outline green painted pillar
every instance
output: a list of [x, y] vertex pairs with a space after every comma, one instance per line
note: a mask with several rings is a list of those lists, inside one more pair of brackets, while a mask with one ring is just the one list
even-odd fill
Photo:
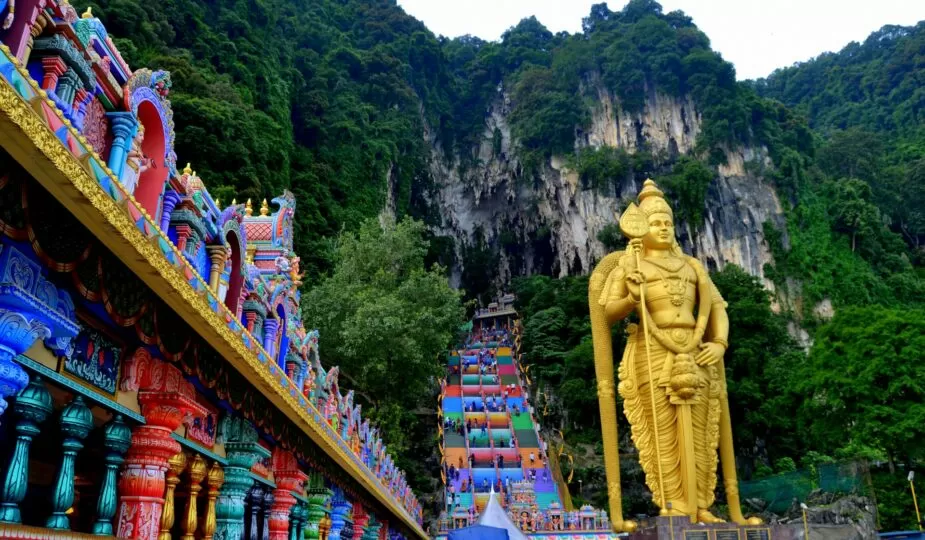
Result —
[[322, 519], [328, 512], [327, 506], [330, 499], [333, 494], [331, 490], [325, 487], [323, 476], [317, 472], [313, 472], [310, 477], [307, 490], [308, 502], [304, 532], [304, 538], [307, 540], [318, 540], [320, 536], [319, 529], [319, 525]]
[[93, 426], [93, 418], [90, 409], [86, 406], [82, 396], [78, 396], [63, 409], [59, 422], [63, 436], [63, 457], [54, 485], [52, 497], [52, 513], [46, 521], [46, 527], [52, 529], [69, 530], [70, 526], [66, 511], [73, 505], [75, 488], [74, 481], [75, 472], [74, 470], [77, 453], [83, 448], [82, 440], [86, 438]]
[[[235, 418], [226, 416], [220, 424], [219, 437], [224, 442], [227, 464], [224, 469], [225, 480], [220, 491], [216, 506], [216, 527], [214, 540], [242, 540], [245, 536], [245, 499], [254, 482], [249, 471], [256, 461], [270, 457], [270, 451], [259, 445], [257, 431], [250, 423], [242, 418]], [[255, 508], [261, 508], [262, 500], [251, 505]]]
[[289, 540], [298, 540], [298, 535], [301, 529], [302, 513], [302, 507], [301, 503], [295, 503], [290, 510], [290, 514], [289, 521], [290, 525], [289, 532]]
[[381, 525], [378, 521], [376, 521], [374, 516], [370, 514], [368, 523], [362, 536], [360, 540], [378, 540], [378, 536]]
[[0, 497], [0, 522], [21, 523], [20, 511], [18, 505], [25, 497], [28, 483], [29, 450], [32, 439], [40, 433], [39, 424], [43, 423], [52, 411], [52, 399], [40, 377], [36, 375], [16, 398], [13, 407], [14, 411], [20, 419], [15, 428], [17, 436], [10, 463], [7, 467]]
[[123, 456], [131, 444], [131, 430], [124, 422], [121, 414], [116, 414], [113, 418], [104, 428], [104, 447], [106, 451], [104, 476], [97, 505], [97, 517], [92, 529], [92, 533], [97, 535], [114, 536], [112, 523], [118, 503], [117, 492], [117, 470], [124, 460]]

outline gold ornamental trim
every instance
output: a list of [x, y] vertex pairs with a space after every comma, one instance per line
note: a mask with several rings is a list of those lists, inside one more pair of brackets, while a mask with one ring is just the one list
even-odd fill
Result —
[[[246, 346], [239, 335], [225, 324], [224, 316], [234, 317], [221, 302], [222, 315], [213, 311], [207, 299], [208, 285], [194, 269], [187, 267], [203, 287], [203, 292], [197, 292], [177, 267], [173, 266], [156, 245], [158, 238], [166, 239], [180, 261], [184, 261], [174, 245], [149, 215], [137, 205], [157, 235], [149, 240], [135, 225], [125, 207], [114, 200], [50, 130], [37, 113], [12, 87], [9, 81], [0, 76], [0, 145], [109, 249], [234, 367], [247, 377], [252, 384], [327, 454], [341, 464], [350, 475], [420, 538], [428, 538], [422, 528], [396, 500], [380, 488], [380, 482], [367, 467], [362, 468], [312, 418], [310, 412], [299, 403], [259, 361], [257, 355]], [[39, 94], [36, 100], [45, 98], [37, 83], [3, 45], [0, 49]], [[95, 161], [105, 171], [113, 185], [121, 189], [121, 184], [98, 155], [87, 145], [90, 154], [82, 159]], [[57, 113], [74, 138], [86, 145], [86, 140], [55, 107]], [[262, 351], [260, 344], [243, 328], [258, 352]], [[306, 399], [307, 407], [317, 411]]]

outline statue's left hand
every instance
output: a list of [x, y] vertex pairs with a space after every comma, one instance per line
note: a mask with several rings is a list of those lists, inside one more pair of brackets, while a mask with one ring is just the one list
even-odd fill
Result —
[[725, 347], [720, 344], [709, 342], [707, 342], [700, 345], [701, 350], [695, 358], [695, 362], [700, 366], [704, 367], [713, 365], [720, 361], [723, 357], [725, 352]]

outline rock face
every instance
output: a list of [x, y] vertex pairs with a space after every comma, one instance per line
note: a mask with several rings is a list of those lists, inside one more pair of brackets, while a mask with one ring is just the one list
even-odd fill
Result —
[[[876, 505], [866, 497], [854, 495], [838, 495], [817, 491], [809, 494], [806, 515], [811, 540], [873, 540], [878, 537], [877, 532]], [[802, 510], [795, 500], [792, 506], [783, 517], [769, 514], [762, 516], [770, 523], [802, 525]], [[800, 528], [798, 538], [803, 538], [803, 532]]]
[[[445, 155], [432, 134], [425, 134], [433, 149], [431, 172], [437, 187], [434, 204], [443, 220], [435, 232], [455, 239], [457, 264], [452, 273], [458, 286], [463, 268], [463, 247], [484, 243], [499, 253], [499, 265], [496, 274], [499, 285], [516, 275], [543, 273], [561, 276], [590, 272], [606, 250], [596, 237], [604, 227], [617, 221], [620, 212], [641, 187], [641, 178], [619, 178], [606, 190], [582, 187], [577, 172], [569, 169], [564, 158], [554, 156], [534, 174], [526, 174], [516, 157], [508, 119], [511, 108], [510, 97], [501, 89], [487, 114], [481, 143], [473, 152], [475, 165], [464, 166], [458, 157]], [[708, 192], [704, 225], [696, 229], [689, 224], [677, 223], [679, 238], [685, 250], [706, 262], [712, 270], [733, 262], [754, 275], [763, 277], [763, 266], [772, 259], [761, 230], [767, 220], [783, 231], [784, 219], [780, 202], [770, 182], [748, 171], [746, 163], [759, 161], [764, 166], [770, 164], [764, 149], [738, 148], [727, 150], [727, 165], [721, 167]], [[701, 117], [690, 97], [675, 98], [651, 90], [644, 111], [634, 114], [624, 112], [613, 95], [592, 77], [596, 99], [591, 106], [591, 123], [576, 133], [575, 148], [613, 146], [632, 153], [643, 148], [668, 159], [692, 152], [701, 128]]]

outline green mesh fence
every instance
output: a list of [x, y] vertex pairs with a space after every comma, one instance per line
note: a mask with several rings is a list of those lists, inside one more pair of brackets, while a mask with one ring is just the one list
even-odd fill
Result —
[[785, 511], [791, 506], [793, 500], [803, 501], [813, 489], [813, 479], [808, 471], [796, 471], [776, 475], [746, 482], [740, 482], [740, 495], [743, 500], [757, 498], [768, 504], [767, 509], [773, 512], [778, 513]]
[[785, 512], [795, 501], [804, 502], [813, 490], [820, 489], [825, 492], [836, 493], [861, 493], [865, 488], [863, 469], [858, 462], [841, 462], [843, 463], [821, 464], [812, 469], [804, 469], [775, 475], [750, 481], [740, 481], [740, 494], [743, 501], [750, 499], [759, 499], [767, 503], [767, 510], [776, 513]]
[[864, 490], [865, 482], [865, 471], [859, 462], [844, 462], [842, 463], [822, 464], [817, 466], [819, 481], [819, 486], [824, 492], [843, 493], [859, 493]]

